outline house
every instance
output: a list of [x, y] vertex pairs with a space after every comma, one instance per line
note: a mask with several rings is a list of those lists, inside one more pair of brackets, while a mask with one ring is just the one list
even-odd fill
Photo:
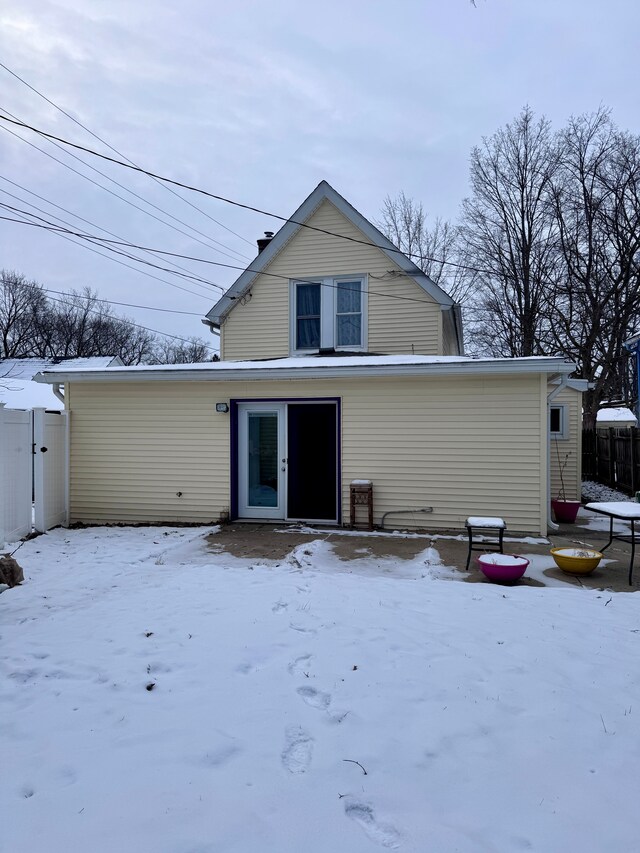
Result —
[[25, 358], [0, 358], [0, 403], [11, 409], [21, 409], [44, 408], [50, 411], [57, 411], [64, 408], [63, 398], [56, 396], [54, 386], [49, 386], [33, 381], [33, 377], [43, 371], [63, 364], [65, 368], [93, 368], [102, 369], [116, 365], [123, 365], [119, 357], [105, 356], [103, 357], [85, 357], [61, 359], [29, 357]]
[[373, 482], [375, 524], [390, 512], [394, 527], [460, 528], [468, 515], [503, 516], [511, 529], [537, 533], [547, 532], [552, 464], [549, 424], [551, 402], [565, 393], [574, 366], [560, 358], [474, 359], [464, 356], [460, 307], [324, 180], [276, 234], [259, 240], [259, 254], [204, 319], [221, 337], [221, 362], [74, 370], [61, 366], [43, 371], [37, 381], [61, 384], [71, 417], [69, 488], [71, 521], [98, 522], [212, 521], [221, 518], [348, 524], [351, 481], [365, 479]]

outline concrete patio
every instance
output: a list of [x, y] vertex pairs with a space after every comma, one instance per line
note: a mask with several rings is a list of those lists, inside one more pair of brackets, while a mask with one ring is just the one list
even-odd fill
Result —
[[[465, 572], [468, 544], [465, 532], [452, 530], [439, 532], [425, 531], [403, 535], [396, 532], [372, 532], [323, 527], [317, 529], [281, 524], [232, 523], [223, 527], [210, 537], [211, 548], [218, 552], [224, 551], [236, 557], [278, 562], [283, 560], [299, 545], [320, 539], [329, 541], [336, 556], [345, 563], [364, 557], [370, 559], [410, 561], [427, 548], [435, 547], [444, 565], [460, 570], [462, 580], [472, 583], [488, 583], [474, 559], [480, 552], [473, 551], [469, 573]], [[549, 552], [552, 547], [590, 547], [598, 550], [608, 542], [608, 529], [588, 529], [595, 517], [582, 511], [575, 525], [563, 525], [545, 540], [509, 530], [504, 540], [504, 553], [541, 556], [543, 572], [535, 578], [526, 576], [518, 583], [522, 585], [542, 586], [546, 577], [552, 586], [564, 585], [631, 593], [640, 589], [640, 567], [636, 566], [632, 586], [628, 586], [628, 570], [631, 544], [616, 539], [605, 553], [605, 559], [595, 571], [585, 576], [568, 575], [557, 568]]]

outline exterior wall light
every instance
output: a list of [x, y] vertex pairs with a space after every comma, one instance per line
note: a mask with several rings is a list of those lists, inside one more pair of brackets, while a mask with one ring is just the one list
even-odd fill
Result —
[[228, 413], [229, 411], [229, 405], [226, 403], [222, 402], [218, 402], [217, 404], [216, 402], [216, 412], [221, 413]]

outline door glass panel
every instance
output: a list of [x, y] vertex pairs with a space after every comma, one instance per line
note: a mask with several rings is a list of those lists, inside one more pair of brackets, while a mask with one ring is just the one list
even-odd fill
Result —
[[256, 507], [278, 507], [278, 412], [257, 412], [248, 414], [248, 505]]

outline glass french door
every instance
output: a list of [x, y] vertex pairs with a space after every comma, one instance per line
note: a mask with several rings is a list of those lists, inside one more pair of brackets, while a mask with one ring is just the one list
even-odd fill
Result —
[[241, 518], [285, 519], [285, 502], [287, 462], [285, 451], [285, 404], [250, 403], [238, 405], [238, 510]]

